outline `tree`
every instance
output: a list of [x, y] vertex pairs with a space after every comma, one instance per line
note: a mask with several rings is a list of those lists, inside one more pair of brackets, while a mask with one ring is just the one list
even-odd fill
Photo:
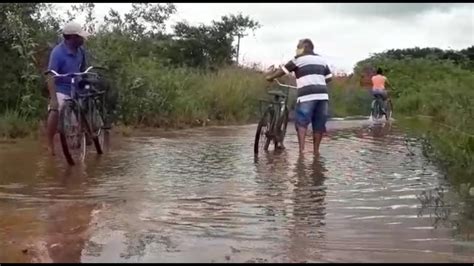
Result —
[[233, 38], [237, 37], [237, 44], [236, 51], [232, 51], [233, 55], [235, 55], [238, 64], [240, 49], [240, 39], [244, 37], [249, 30], [253, 32], [262, 26], [256, 21], [255, 21], [248, 16], [244, 16], [241, 14], [237, 14], [239, 15], [234, 15], [222, 16], [220, 21], [213, 21], [214, 25], [217, 27], [220, 32], [226, 32], [232, 36], [232, 41], [234, 40]]
[[212, 21], [211, 25], [204, 25], [192, 26], [185, 22], [179, 22], [174, 27], [174, 34], [175, 42], [170, 45], [174, 48], [169, 50], [179, 52], [179, 54], [170, 54], [171, 61], [184, 63], [185, 65], [195, 67], [208, 67], [232, 64], [236, 53], [236, 49], [233, 45], [235, 37], [240, 39], [249, 30], [253, 31], [260, 27], [259, 23], [246, 16], [236, 15], [222, 16], [220, 21]]
[[164, 30], [164, 23], [170, 16], [176, 12], [176, 7], [171, 3], [162, 4], [142, 3], [133, 3], [131, 11], [125, 14], [123, 18], [118, 12], [112, 9], [109, 11], [109, 15], [104, 18], [105, 24], [104, 30], [112, 28], [113, 31], [128, 35], [132, 39], [137, 40], [154, 35]]

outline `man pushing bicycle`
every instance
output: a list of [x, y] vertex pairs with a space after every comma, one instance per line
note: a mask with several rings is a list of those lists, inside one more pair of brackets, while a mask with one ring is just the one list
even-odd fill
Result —
[[314, 45], [310, 39], [303, 39], [298, 42], [295, 58], [290, 61], [275, 72], [265, 77], [269, 82], [291, 72], [295, 72], [297, 87], [297, 98], [295, 122], [298, 138], [300, 153], [303, 153], [305, 145], [305, 138], [308, 125], [311, 123], [313, 128], [314, 154], [319, 156], [319, 148], [323, 135], [326, 131], [326, 124], [328, 116], [328, 102], [329, 98], [328, 93], [327, 83], [331, 81], [332, 75], [329, 67], [320, 55], [314, 53]]
[[[82, 29], [80, 25], [71, 21], [63, 27], [62, 32], [64, 40], [53, 48], [49, 61], [48, 70], [53, 70], [60, 74], [83, 72], [86, 68], [86, 60], [85, 51], [82, 46], [84, 42], [90, 35], [89, 33]], [[50, 154], [54, 156], [54, 137], [57, 131], [59, 115], [59, 109], [63, 106], [66, 99], [70, 98], [71, 86], [70, 77], [63, 77], [58, 79], [48, 78], [48, 87], [50, 102], [48, 107], [47, 136]]]

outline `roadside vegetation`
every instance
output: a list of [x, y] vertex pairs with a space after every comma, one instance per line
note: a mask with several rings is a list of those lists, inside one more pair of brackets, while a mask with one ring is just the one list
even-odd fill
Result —
[[86, 28], [95, 35], [86, 42], [89, 64], [108, 68], [102, 73], [102, 88], [107, 90], [108, 103], [115, 124], [130, 127], [146, 126], [157, 127], [176, 127], [228, 123], [245, 123], [254, 120], [258, 115], [258, 101], [264, 94], [266, 84], [260, 71], [255, 68], [236, 66], [236, 36], [259, 29], [260, 25], [249, 17], [240, 14], [224, 16], [208, 25], [193, 26], [183, 22], [175, 23], [172, 33], [164, 33], [166, 22], [176, 10], [174, 4], [159, 4], [141, 3], [133, 4], [130, 12], [122, 16], [112, 8], [101, 24], [96, 18], [93, 3], [86, 3], [72, 7], [65, 16], [56, 15], [54, 5], [40, 3], [0, 4], [0, 22], [2, 33], [0, 37], [0, 70], [3, 74], [0, 86], [2, 93], [0, 100], [0, 137], [23, 137], [35, 131], [36, 121], [45, 120], [48, 100], [45, 80], [41, 73], [47, 68], [49, 54], [54, 45], [61, 41], [60, 29], [63, 24], [79, 17], [86, 20]]
[[333, 112], [340, 115], [351, 115], [368, 114], [370, 99], [368, 91], [370, 87], [370, 78], [374, 73], [377, 67], [381, 67], [392, 84], [394, 88], [391, 94], [394, 105], [394, 116], [400, 125], [404, 125], [424, 140], [425, 154], [441, 165], [454, 183], [459, 187], [464, 186], [474, 188], [474, 46], [460, 50], [443, 50], [435, 48], [421, 48], [389, 50], [375, 55], [357, 63], [352, 76], [335, 82], [333, 89]]

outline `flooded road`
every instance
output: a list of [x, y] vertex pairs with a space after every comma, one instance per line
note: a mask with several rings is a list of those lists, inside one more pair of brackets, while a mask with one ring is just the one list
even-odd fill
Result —
[[0, 145], [0, 262], [474, 262], [474, 226], [468, 215], [461, 215], [463, 203], [436, 167], [423, 157], [420, 144], [395, 126], [369, 127], [367, 121], [331, 121], [328, 126], [330, 130], [321, 147], [321, 158], [313, 159], [311, 145], [304, 156], [299, 156], [293, 124], [289, 125], [285, 151], [277, 153], [271, 152], [254, 157], [252, 144], [256, 125], [191, 129], [114, 140], [110, 151], [100, 158], [91, 154], [84, 165], [68, 168], [60, 157], [54, 160], [43, 156], [45, 150], [36, 142]]

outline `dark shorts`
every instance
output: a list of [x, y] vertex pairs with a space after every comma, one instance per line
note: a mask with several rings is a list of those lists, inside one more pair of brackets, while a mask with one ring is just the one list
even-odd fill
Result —
[[312, 124], [313, 132], [323, 133], [326, 132], [326, 124], [328, 117], [328, 100], [312, 100], [314, 101], [309, 101], [297, 103], [295, 111], [295, 125], [299, 127], [303, 127], [307, 128], [310, 122]]
[[386, 100], [388, 97], [388, 95], [386, 91], [384, 90], [376, 89], [372, 89], [372, 91], [371, 92], [373, 97], [382, 97], [383, 100]]

